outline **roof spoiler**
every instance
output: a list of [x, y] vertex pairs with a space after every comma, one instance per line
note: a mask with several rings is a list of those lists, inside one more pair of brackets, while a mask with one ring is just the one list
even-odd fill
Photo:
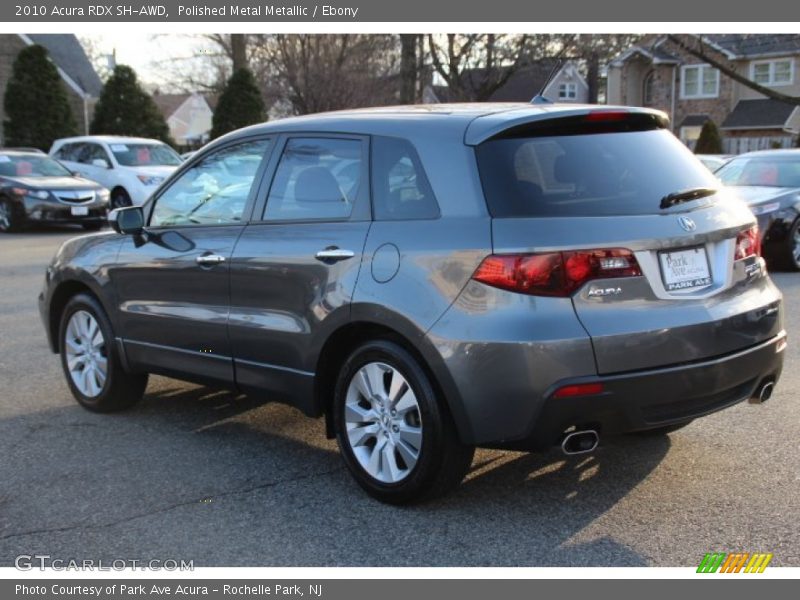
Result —
[[660, 127], [669, 128], [669, 119], [665, 112], [647, 108], [620, 106], [592, 105], [578, 105], [563, 109], [563, 105], [547, 104], [542, 103], [535, 106], [527, 105], [522, 108], [483, 115], [470, 122], [464, 134], [464, 144], [475, 146], [510, 130], [545, 121], [571, 117], [588, 117], [595, 114], [599, 118], [605, 114], [618, 116], [622, 114], [637, 115], [649, 115], [656, 119]]

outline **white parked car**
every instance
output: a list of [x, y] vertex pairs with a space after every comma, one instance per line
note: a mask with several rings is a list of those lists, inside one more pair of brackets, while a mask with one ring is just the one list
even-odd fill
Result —
[[56, 140], [50, 150], [50, 155], [76, 174], [99, 183], [111, 191], [111, 208], [135, 205], [142, 205], [157, 188], [182, 162], [180, 156], [169, 146], [157, 140], [144, 138], [113, 136], [83, 136]]

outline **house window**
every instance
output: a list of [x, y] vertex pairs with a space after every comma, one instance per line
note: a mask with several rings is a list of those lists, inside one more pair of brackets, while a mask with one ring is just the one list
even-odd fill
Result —
[[681, 98], [713, 98], [718, 96], [719, 92], [719, 71], [708, 65], [691, 65], [681, 67]]
[[654, 71], [650, 71], [646, 76], [643, 82], [642, 101], [644, 106], [652, 106], [654, 103], [654, 97], [655, 75]]
[[577, 98], [577, 83], [563, 83], [559, 84], [558, 97], [562, 100], [572, 100]]
[[702, 128], [701, 126], [684, 126], [680, 128], [679, 135], [682, 142], [691, 149], [693, 150], [696, 145], [698, 139], [699, 139]]
[[789, 85], [793, 83], [793, 59], [778, 59], [780, 60], [758, 61], [751, 63], [751, 79], [759, 84], [772, 86]]

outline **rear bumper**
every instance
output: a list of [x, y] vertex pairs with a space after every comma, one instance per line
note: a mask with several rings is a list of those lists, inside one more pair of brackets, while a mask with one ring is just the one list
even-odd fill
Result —
[[[527, 434], [520, 439], [497, 444], [502, 447], [533, 450], [549, 447], [559, 442], [565, 430], [573, 426], [579, 429], [595, 429], [602, 435], [639, 431], [688, 421], [723, 409], [753, 397], [757, 389], [767, 381], [777, 382], [782, 370], [786, 337], [785, 331], [753, 347], [717, 358], [674, 367], [601, 377], [583, 377], [560, 381], [551, 388]], [[597, 395], [572, 398], [553, 398], [554, 392], [566, 384], [602, 382], [603, 391]]]

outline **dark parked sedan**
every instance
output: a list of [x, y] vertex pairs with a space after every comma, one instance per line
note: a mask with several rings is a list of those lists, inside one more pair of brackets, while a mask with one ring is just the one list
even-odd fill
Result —
[[59, 224], [73, 223], [83, 225], [84, 229], [97, 230], [104, 224], [107, 216], [109, 195], [107, 190], [95, 182], [75, 176], [62, 165], [45, 154], [34, 150], [0, 150], [0, 232], [14, 232], [33, 222]]
[[715, 173], [725, 185], [733, 188], [739, 196], [749, 204], [758, 221], [765, 257], [777, 266], [796, 271], [800, 269], [800, 150], [771, 150], [747, 153], [733, 159]]
[[642, 430], [665, 432], [747, 399], [766, 400], [780, 376], [786, 344], [781, 297], [759, 257], [756, 221], [746, 205], [717, 187], [719, 182], [669, 130], [666, 115], [653, 110], [569, 105], [471, 104], [373, 109], [287, 119], [236, 131], [211, 143], [186, 162], [141, 206], [111, 212], [112, 232], [81, 237], [63, 244], [48, 269], [39, 305], [53, 352], [60, 352], [66, 380], [78, 403], [100, 413], [133, 406], [143, 395], [149, 372], [221, 386], [293, 405], [311, 417], [325, 417], [328, 435], [337, 438], [346, 466], [365, 490], [385, 502], [402, 503], [443, 493], [462, 481], [477, 445], [532, 450], [560, 445], [566, 454], [593, 451], [601, 436]]

